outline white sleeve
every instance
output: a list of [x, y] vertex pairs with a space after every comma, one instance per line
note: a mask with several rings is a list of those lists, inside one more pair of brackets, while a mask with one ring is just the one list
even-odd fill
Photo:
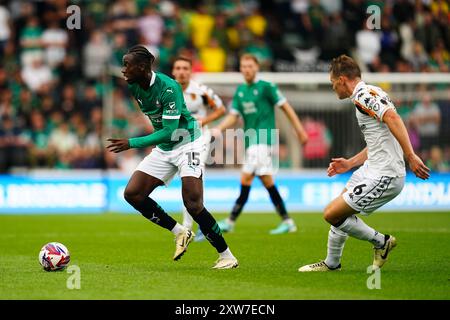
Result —
[[200, 85], [199, 87], [206, 98], [209, 106], [214, 109], [224, 106], [224, 105], [220, 97], [217, 94], [216, 95], [212, 89], [204, 85]]
[[395, 106], [390, 99], [387, 94], [384, 94], [373, 89], [366, 90], [362, 90], [356, 93], [356, 95], [353, 100], [353, 102], [356, 106], [360, 110], [370, 116], [378, 120], [383, 121], [383, 117], [387, 110], [391, 109], [396, 110]]

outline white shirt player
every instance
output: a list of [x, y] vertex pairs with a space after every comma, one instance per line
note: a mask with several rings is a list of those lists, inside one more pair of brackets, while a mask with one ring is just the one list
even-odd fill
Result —
[[363, 134], [368, 148], [368, 158], [364, 164], [367, 170], [368, 174], [374, 177], [380, 176], [401, 177], [406, 175], [405, 168], [405, 163], [403, 157], [403, 152], [400, 145], [387, 126], [382, 120], [386, 111], [390, 109], [395, 109], [394, 105], [386, 93], [378, 87], [372, 85], [368, 85], [361, 80], [355, 88], [351, 97], [350, 97], [356, 108], [355, 110], [358, 123]]
[[[188, 109], [194, 117], [198, 118], [202, 118], [206, 117], [207, 113], [207, 107], [214, 109], [223, 106], [223, 103], [219, 96], [214, 93], [212, 89], [198, 83], [190, 79], [188, 87], [184, 91], [184, 98]], [[208, 129], [205, 125], [203, 129]]]

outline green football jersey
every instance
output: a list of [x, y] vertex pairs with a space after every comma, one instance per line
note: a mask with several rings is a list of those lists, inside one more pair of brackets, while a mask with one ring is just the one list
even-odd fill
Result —
[[271, 145], [277, 142], [274, 139], [272, 130], [276, 129], [275, 122], [275, 108], [281, 106], [286, 102], [286, 98], [282, 94], [276, 85], [266, 81], [260, 80], [250, 84], [245, 83], [238, 86], [233, 98], [231, 111], [241, 115], [244, 122], [244, 129], [246, 134], [245, 145], [245, 149], [251, 145], [256, 144], [266, 144]]
[[154, 132], [148, 136], [129, 139], [131, 147], [143, 147], [151, 145], [158, 141], [157, 146], [164, 151], [168, 151], [172, 150], [178, 146], [195, 140], [201, 135], [201, 131], [197, 122], [186, 107], [182, 89], [180, 84], [171, 78], [161, 73], [152, 72], [150, 86], [147, 90], [142, 88], [136, 83], [129, 85], [129, 89], [139, 105], [140, 109], [150, 120], [154, 128]]

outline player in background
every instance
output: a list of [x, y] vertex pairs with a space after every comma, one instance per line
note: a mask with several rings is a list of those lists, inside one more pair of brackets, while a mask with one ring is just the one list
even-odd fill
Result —
[[330, 67], [330, 78], [333, 88], [339, 99], [350, 98], [355, 106], [355, 111], [358, 123], [364, 136], [367, 146], [359, 153], [350, 159], [340, 158], [332, 159], [327, 171], [329, 177], [351, 170], [355, 167], [360, 166], [352, 175], [341, 195], [332, 201], [324, 210], [324, 218], [331, 226], [328, 236], [328, 248], [326, 260], [299, 268], [299, 272], [340, 270], [341, 266], [341, 258], [346, 239], [350, 236], [360, 240], [368, 241], [374, 245], [373, 268], [381, 268], [387, 260], [390, 252], [396, 245], [396, 240], [394, 236], [380, 233], [363, 222], [356, 214], [368, 215], [393, 199], [401, 192], [405, 181], [405, 170], [404, 155], [411, 169], [418, 178], [429, 179], [429, 170], [415, 153], [411, 145], [406, 128], [391, 100], [385, 92], [376, 86], [368, 85], [361, 80], [360, 68], [353, 59], [343, 54], [333, 60]]
[[279, 234], [298, 231], [294, 221], [289, 216], [284, 203], [276, 186], [273, 177], [275, 170], [272, 157], [277, 151], [273, 144], [277, 142], [272, 140], [272, 132], [276, 130], [275, 121], [275, 108], [280, 108], [286, 115], [293, 126], [299, 140], [302, 145], [307, 142], [308, 137], [297, 115], [275, 84], [257, 78], [257, 73], [259, 69], [259, 64], [257, 58], [250, 54], [244, 54], [240, 59], [240, 70], [246, 82], [238, 86], [232, 101], [232, 109], [225, 119], [215, 128], [215, 134], [236, 124], [240, 115], [243, 119], [245, 133], [252, 131], [256, 133], [256, 137], [245, 139], [245, 158], [241, 176], [241, 190], [230, 215], [227, 219], [220, 221], [219, 225], [222, 231], [226, 232], [234, 229], [234, 225], [248, 199], [250, 190], [254, 177], [258, 176], [267, 190], [276, 209], [282, 220], [278, 227], [270, 231], [271, 234]]
[[[202, 136], [204, 147], [200, 156], [203, 162], [206, 163], [210, 148], [211, 135], [208, 129], [208, 124], [223, 116], [226, 111], [226, 109], [222, 101], [211, 89], [206, 86], [196, 82], [191, 79], [192, 73], [192, 61], [188, 58], [179, 55], [173, 62], [172, 74], [177, 81], [179, 82], [182, 88], [187, 109], [190, 111], [192, 116], [196, 118], [199, 123], [202, 127]], [[187, 210], [186, 207], [183, 207], [183, 224], [187, 229], [192, 229], [193, 223], [192, 217]], [[199, 229], [195, 238], [195, 241], [199, 241], [204, 239], [203, 235]]]
[[184, 205], [197, 223], [205, 236], [219, 254], [219, 258], [213, 268], [218, 269], [226, 269], [238, 267], [238, 262], [229, 249], [214, 218], [203, 205], [203, 188], [202, 177], [204, 165], [200, 157], [203, 146], [200, 129], [197, 122], [186, 108], [181, 87], [177, 82], [164, 74], [153, 72], [152, 67], [155, 58], [144, 46], [134, 46], [124, 55], [122, 72], [132, 94], [137, 101], [142, 112], [150, 118], [155, 131], [150, 135], [125, 139], [107, 139], [111, 143], [106, 147], [112, 152], [118, 153], [133, 148], [156, 146], [149, 155], [145, 157], [136, 169], [126, 187], [124, 194], [125, 200], [145, 217], [154, 223], [172, 232], [175, 236], [176, 249], [173, 259], [178, 260], [186, 251], [189, 244], [195, 236], [192, 231], [178, 223], [170, 216], [149, 196], [156, 187], [168, 184], [178, 171], [182, 181], [182, 194]]

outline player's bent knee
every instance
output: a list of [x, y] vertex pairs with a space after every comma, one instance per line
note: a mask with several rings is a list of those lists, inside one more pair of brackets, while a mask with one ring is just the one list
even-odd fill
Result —
[[184, 205], [189, 213], [192, 215], [196, 215], [200, 213], [203, 209], [203, 203], [199, 201], [184, 201]]
[[324, 220], [328, 222], [328, 223], [333, 225], [337, 223], [338, 223], [334, 210], [329, 206], [327, 206], [324, 211], [324, 215], [323, 216]]
[[140, 193], [140, 192], [133, 190], [129, 189], [125, 189], [124, 193], [124, 197], [127, 202], [132, 205], [138, 204], [145, 200], [145, 196]]

